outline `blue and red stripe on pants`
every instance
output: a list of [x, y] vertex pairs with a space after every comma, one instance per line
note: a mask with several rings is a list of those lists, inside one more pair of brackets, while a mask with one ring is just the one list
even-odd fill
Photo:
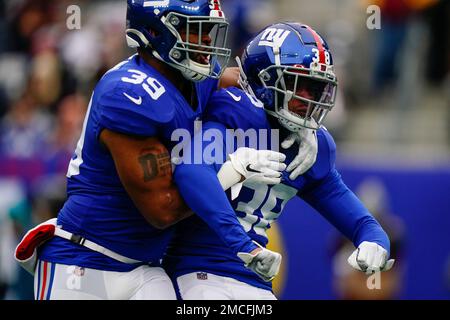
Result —
[[37, 288], [35, 294], [35, 300], [49, 300], [51, 295], [51, 291], [55, 272], [55, 264], [48, 262], [39, 260], [36, 272], [38, 277], [37, 284]]

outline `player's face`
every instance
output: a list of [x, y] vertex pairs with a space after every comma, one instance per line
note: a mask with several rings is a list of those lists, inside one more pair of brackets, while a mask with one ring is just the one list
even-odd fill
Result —
[[[326, 85], [326, 83], [313, 79], [305, 77], [298, 77], [287, 75], [286, 78], [286, 86], [288, 90], [294, 92], [295, 95], [309, 100], [320, 101]], [[298, 99], [294, 97], [288, 102], [288, 110], [302, 117], [306, 117], [308, 109], [308, 104], [306, 101]]]
[[192, 23], [189, 25], [189, 29], [185, 27], [180, 30], [180, 34], [183, 41], [193, 45], [188, 46], [193, 50], [200, 51], [200, 52], [189, 52], [189, 58], [194, 61], [201, 64], [208, 65], [210, 64], [210, 54], [211, 50], [204, 48], [199, 46], [210, 46], [212, 42], [211, 34], [215, 26], [211, 23]]

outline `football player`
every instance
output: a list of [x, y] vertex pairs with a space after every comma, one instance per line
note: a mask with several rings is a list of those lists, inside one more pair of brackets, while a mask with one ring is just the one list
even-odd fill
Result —
[[[16, 250], [16, 257], [19, 261], [28, 262], [35, 277], [35, 299], [176, 299], [171, 281], [160, 266], [160, 261], [172, 234], [171, 225], [192, 214], [172, 182], [172, 168], [169, 150], [173, 147], [172, 132], [179, 127], [193, 132], [195, 119], [201, 116], [228, 60], [230, 50], [225, 47], [227, 24], [218, 0], [172, 0], [156, 1], [128, 0], [126, 37], [129, 46], [137, 49], [137, 54], [122, 62], [105, 74], [94, 89], [83, 125], [83, 130], [67, 172], [67, 199], [57, 218], [39, 226], [28, 233]], [[224, 231], [222, 238], [234, 253], [240, 251], [256, 254], [262, 259], [270, 258], [272, 253], [261, 249], [252, 242], [239, 223], [231, 207], [224, 206], [220, 214], [224, 216], [211, 224]], [[269, 165], [259, 178], [278, 181], [280, 174], [276, 169], [285, 169], [280, 156], [273, 152], [263, 153]], [[211, 200], [222, 197], [228, 203], [223, 190], [217, 195], [205, 190]], [[216, 216], [201, 216], [207, 220], [213, 220]], [[246, 166], [246, 160], [242, 158], [241, 165]]]
[[[317, 32], [307, 25], [296, 23], [277, 23], [266, 28], [250, 41], [242, 56], [241, 69], [241, 85], [244, 91], [232, 87], [215, 92], [209, 102], [203, 125], [204, 131], [210, 129], [219, 130], [225, 138], [227, 129], [238, 129], [279, 130], [280, 138], [290, 138], [281, 145], [288, 164], [296, 157], [297, 145], [309, 137], [304, 130], [312, 130], [318, 142], [317, 160], [311, 168], [295, 179], [290, 179], [289, 174], [284, 171], [281, 184], [270, 185], [246, 180], [237, 198], [230, 200], [238, 218], [247, 233], [259, 246], [266, 247], [268, 240], [266, 232], [272, 223], [277, 220], [287, 202], [297, 195], [313, 207], [354, 244], [356, 249], [347, 261], [355, 268], [368, 273], [391, 269], [394, 261], [389, 259], [390, 242], [387, 234], [354, 194], [344, 183], [335, 166], [336, 146], [331, 135], [322, 125], [327, 113], [334, 107], [337, 84], [332, 57], [327, 44]], [[217, 235], [217, 229], [212, 229], [194, 215], [179, 223], [176, 234], [165, 258], [164, 266], [173, 279], [182, 299], [276, 299], [272, 292], [271, 281], [278, 271], [279, 261], [263, 266], [260, 261], [256, 261], [253, 254], [243, 253], [234, 254]], [[186, 178], [189, 164], [184, 163], [176, 167], [174, 177], [182, 193], [189, 188], [182, 185], [188, 184]], [[204, 164], [205, 170], [218, 171], [221, 167], [216, 163], [210, 165]], [[195, 188], [191, 186], [189, 194], [191, 198], [197, 197]], [[187, 195], [186, 200], [194, 211], [198, 212]], [[231, 154], [227, 157], [233, 162], [236, 154]]]

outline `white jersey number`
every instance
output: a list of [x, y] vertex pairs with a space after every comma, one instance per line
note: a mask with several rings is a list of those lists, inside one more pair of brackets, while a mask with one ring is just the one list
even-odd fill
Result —
[[137, 85], [142, 85], [143, 89], [148, 93], [153, 100], [157, 100], [160, 96], [166, 92], [165, 88], [162, 85], [158, 80], [148, 76], [148, 75], [138, 70], [133, 69], [129, 69], [128, 72], [131, 72], [131, 78], [123, 77], [120, 79], [124, 82], [131, 83]]
[[[256, 183], [249, 183], [244, 186], [254, 191], [253, 199], [246, 203], [239, 201], [236, 210], [247, 214], [243, 217], [237, 217], [246, 232], [248, 232], [253, 229], [256, 233], [267, 238], [266, 230], [270, 227], [270, 224], [278, 218], [287, 202], [297, 194], [297, 189], [281, 184], [270, 187], [267, 185]], [[277, 213], [273, 211], [279, 202], [281, 199], [280, 209]], [[262, 215], [262, 217], [256, 216], [255, 211], [259, 208]]]

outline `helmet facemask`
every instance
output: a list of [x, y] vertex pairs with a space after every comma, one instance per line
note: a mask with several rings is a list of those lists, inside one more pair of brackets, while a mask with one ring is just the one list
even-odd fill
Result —
[[327, 114], [334, 107], [337, 89], [337, 82], [332, 66], [313, 62], [309, 69], [302, 66], [281, 66], [273, 65], [261, 71], [258, 75], [263, 85], [267, 89], [272, 90], [274, 94], [273, 105], [273, 110], [267, 110], [268, 113], [277, 118], [281, 124], [291, 131], [297, 131], [302, 128], [306, 128], [316, 130], [320, 128]]
[[[181, 71], [184, 76], [189, 80], [196, 81], [202, 81], [208, 77], [216, 79], [220, 78], [231, 54], [231, 50], [226, 47], [226, 41], [228, 29], [228, 24], [225, 19], [221, 17], [199, 16], [189, 16], [174, 12], [170, 12], [167, 16], [161, 19], [164, 24], [176, 38], [176, 42], [169, 53], [170, 65]], [[189, 42], [194, 34], [198, 40], [197, 43]], [[205, 34], [208, 34], [208, 43], [204, 43]]]

